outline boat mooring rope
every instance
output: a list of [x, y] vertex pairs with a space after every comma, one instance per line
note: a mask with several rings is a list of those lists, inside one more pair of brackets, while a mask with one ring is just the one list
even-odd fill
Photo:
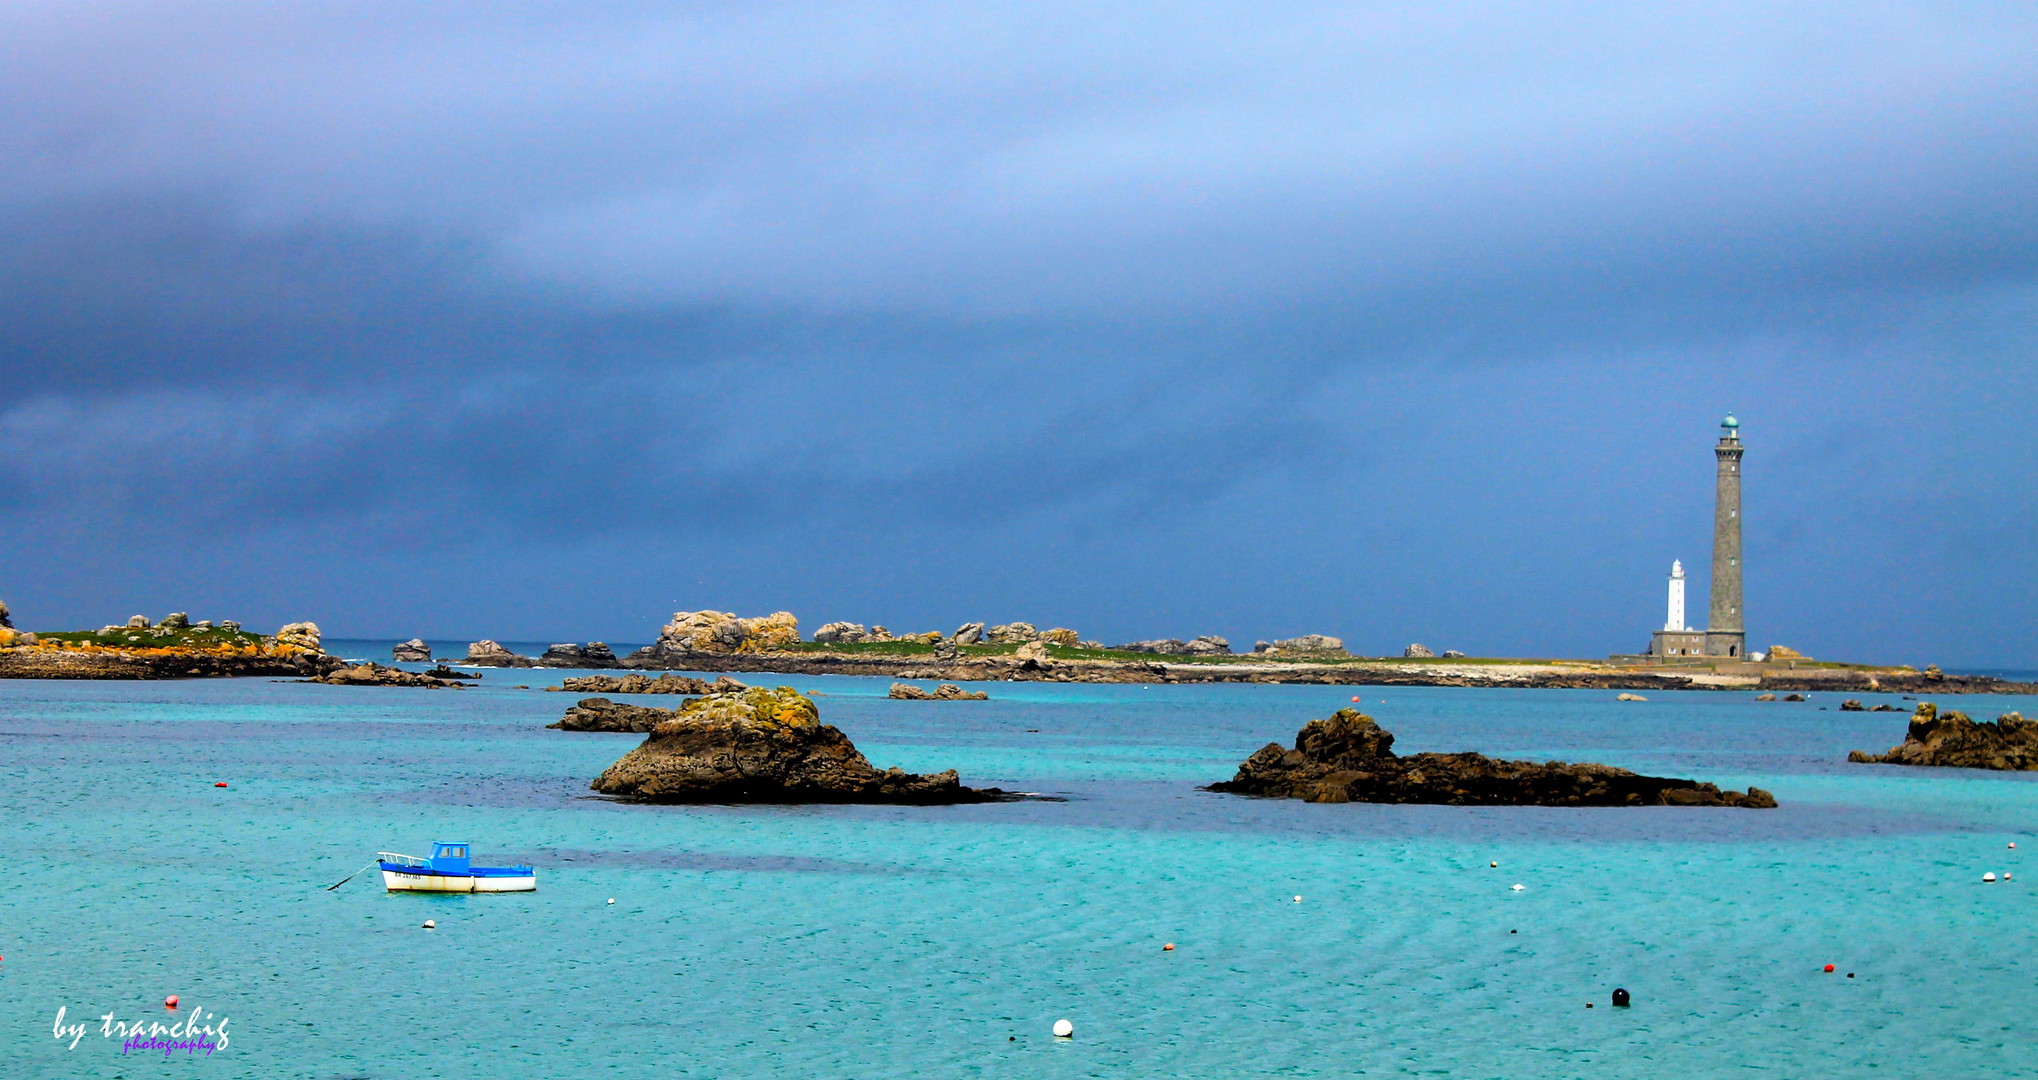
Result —
[[379, 865], [379, 859], [369, 863], [327, 889], [326, 891], [332, 891], [343, 885], [353, 877], [370, 868]]

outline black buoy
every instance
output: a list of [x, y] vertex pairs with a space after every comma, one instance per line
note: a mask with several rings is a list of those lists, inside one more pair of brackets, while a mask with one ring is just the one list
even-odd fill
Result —
[[1616, 988], [1612, 993], [1612, 1005], [1616, 1007], [1630, 1007], [1630, 995], [1628, 991], [1623, 988]]

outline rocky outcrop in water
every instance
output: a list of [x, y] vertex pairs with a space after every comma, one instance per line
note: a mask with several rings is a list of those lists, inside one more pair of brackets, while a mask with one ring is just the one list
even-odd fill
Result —
[[2027, 720], [2014, 711], [2003, 715], [1993, 722], [1976, 722], [1958, 711], [1939, 712], [1933, 702], [1921, 702], [1912, 715], [1904, 742], [1882, 755], [1871, 755], [1859, 750], [1850, 753], [1849, 762], [2022, 771], [2038, 769], [2038, 721]]
[[538, 667], [538, 661], [534, 658], [515, 653], [493, 640], [485, 639], [470, 643], [465, 663], [471, 666], [518, 668]]
[[[787, 611], [748, 619], [724, 612], [706, 610], [695, 612], [677, 612], [661, 630], [659, 640], [623, 658], [618, 666], [642, 668], [683, 667], [688, 658], [757, 654], [801, 643], [797, 619]], [[878, 628], [873, 628], [863, 640], [877, 640]]]
[[552, 729], [581, 732], [648, 733], [659, 724], [678, 715], [678, 710], [647, 707], [615, 702], [603, 697], [591, 697], [582, 700], [567, 709], [561, 720], [547, 726]]
[[306, 681], [331, 685], [416, 687], [421, 688], [463, 688], [465, 684], [459, 681], [479, 679], [480, 674], [457, 671], [442, 664], [427, 672], [416, 673], [371, 662], [358, 665], [342, 667]]
[[537, 661], [539, 666], [569, 668], [617, 668], [619, 661], [608, 645], [602, 642], [591, 642], [583, 646], [576, 643], [562, 643], [550, 645]]
[[1434, 652], [1426, 646], [1419, 643], [1413, 643], [1406, 647], [1403, 654], [1404, 658], [1434, 658]]
[[888, 698], [899, 700], [988, 700], [989, 694], [983, 691], [965, 691], [953, 683], [940, 683], [932, 692], [907, 683], [893, 683], [888, 692]]
[[[287, 624], [280, 628], [274, 638], [275, 644], [288, 647], [294, 647], [313, 654], [322, 652], [320, 628], [314, 623], [307, 621]], [[182, 613], [175, 613], [163, 621], [166, 628], [172, 619], [183, 619]], [[184, 619], [183, 626], [188, 627], [188, 619]]]
[[996, 789], [977, 790], [962, 786], [955, 770], [925, 776], [896, 769], [876, 771], [837, 728], [820, 723], [816, 704], [788, 686], [696, 699], [654, 725], [644, 744], [622, 757], [591, 784], [593, 789], [607, 795], [642, 801], [682, 803], [806, 803], [829, 802], [938, 804], [990, 801], [1006, 795]]
[[1520, 806], [1730, 806], [1761, 809], [1776, 806], [1773, 796], [1757, 787], [1741, 793], [1690, 780], [1647, 776], [1603, 765], [1500, 760], [1475, 753], [1395, 755], [1391, 748], [1394, 737], [1371, 718], [1348, 708], [1327, 719], [1309, 721], [1298, 733], [1294, 749], [1270, 743], [1244, 762], [1232, 780], [1212, 785], [1210, 790], [1249, 795], [1297, 798], [1312, 802], [1353, 802]]
[[[699, 678], [667, 673], [654, 678], [639, 674], [620, 676], [599, 675], [564, 679], [560, 687], [546, 687], [550, 691], [560, 691], [605, 694], [678, 694], [697, 695], [711, 693], [711, 684]], [[744, 685], [724, 675], [718, 682], [727, 684], [733, 689], [742, 689]]]
[[392, 648], [392, 658], [394, 662], [420, 663], [429, 663], [433, 660], [430, 648], [422, 639], [413, 638], [408, 641], [398, 644]]

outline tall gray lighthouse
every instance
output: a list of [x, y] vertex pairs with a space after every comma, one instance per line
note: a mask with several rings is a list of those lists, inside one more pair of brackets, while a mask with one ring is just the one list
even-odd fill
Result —
[[1715, 448], [1717, 465], [1715, 522], [1709, 618], [1704, 647], [1707, 656], [1742, 658], [1747, 655], [1742, 590], [1741, 465], [1744, 449], [1738, 435], [1738, 421], [1730, 414], [1722, 421], [1722, 434]]

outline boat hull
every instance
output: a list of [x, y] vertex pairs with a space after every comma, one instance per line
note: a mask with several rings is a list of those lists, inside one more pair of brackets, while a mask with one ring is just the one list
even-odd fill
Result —
[[485, 875], [460, 875], [394, 870], [385, 867], [382, 872], [387, 891], [414, 891], [463, 893], [536, 891], [535, 874]]

